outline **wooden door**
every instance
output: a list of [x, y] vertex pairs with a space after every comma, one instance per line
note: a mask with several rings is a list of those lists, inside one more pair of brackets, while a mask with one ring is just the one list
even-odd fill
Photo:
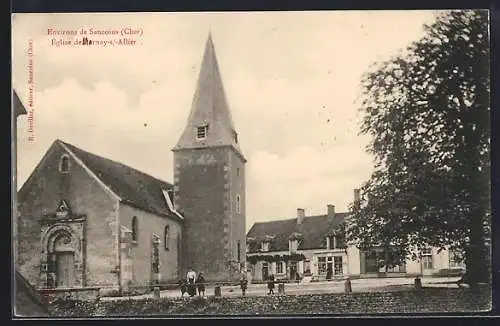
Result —
[[267, 280], [269, 276], [268, 264], [266, 263], [262, 263], [262, 278], [263, 280]]
[[57, 287], [72, 287], [74, 283], [74, 252], [57, 252]]
[[295, 280], [297, 277], [297, 263], [294, 261], [290, 261], [290, 280]]
[[332, 278], [333, 274], [333, 263], [330, 261], [328, 261], [327, 264], [326, 279], [328, 279], [328, 280]]

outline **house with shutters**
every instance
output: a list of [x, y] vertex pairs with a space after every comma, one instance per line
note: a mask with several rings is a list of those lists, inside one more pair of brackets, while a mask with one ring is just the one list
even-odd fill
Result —
[[251, 280], [266, 280], [271, 273], [278, 279], [287, 279], [294, 280], [306, 277], [317, 279], [338, 279], [351, 274], [359, 274], [359, 265], [357, 270], [355, 264], [349, 264], [349, 258], [353, 259], [356, 253], [348, 252], [354, 248], [348, 248], [344, 240], [343, 224], [348, 216], [345, 212], [335, 212], [335, 205], [328, 205], [326, 215], [306, 216], [304, 209], [298, 208], [296, 218], [257, 223], [252, 226], [247, 235], [247, 266], [250, 271]]
[[[335, 212], [335, 205], [327, 205], [326, 215], [307, 216], [304, 209], [298, 208], [296, 217], [287, 219], [256, 223], [252, 226], [247, 235], [247, 268], [250, 278], [254, 281], [264, 281], [272, 274], [279, 280], [298, 280], [306, 278], [312, 280], [331, 280], [347, 278], [398, 277], [412, 276], [455, 275], [462, 273], [465, 267], [460, 253], [449, 250], [441, 250], [429, 247], [417, 254], [421, 257], [417, 260], [407, 259], [395, 266], [384, 266], [384, 261], [390, 253], [375, 247], [368, 250], [362, 250], [345, 242], [345, 227], [349, 220], [350, 212]], [[359, 199], [360, 189], [354, 189], [354, 203]]]

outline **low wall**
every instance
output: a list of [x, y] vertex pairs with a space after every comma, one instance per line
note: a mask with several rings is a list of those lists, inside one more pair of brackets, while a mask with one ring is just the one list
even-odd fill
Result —
[[408, 313], [416, 314], [421, 313], [471, 312], [486, 311], [491, 310], [491, 288], [483, 288], [478, 290], [466, 289], [432, 288], [425, 288], [421, 290], [411, 290], [388, 292], [372, 292], [341, 294], [292, 295], [252, 297], [222, 297], [171, 299], [164, 298], [156, 300], [151, 298], [136, 300], [130, 299], [111, 301], [79, 302], [68, 300], [60, 300], [51, 306], [51, 315], [56, 316], [70, 316], [74, 317], [91, 316], [148, 316], [155, 315], [159, 316], [186, 315], [227, 315], [231, 314], [254, 315], [270, 315], [353, 314]]
[[91, 301], [96, 300], [100, 295], [100, 287], [83, 287], [81, 288], [68, 288], [46, 289], [40, 289], [39, 292], [43, 302], [46, 304], [50, 304], [58, 299], [63, 300]]

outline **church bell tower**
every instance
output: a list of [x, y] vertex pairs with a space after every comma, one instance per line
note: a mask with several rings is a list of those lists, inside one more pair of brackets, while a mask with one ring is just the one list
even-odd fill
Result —
[[243, 267], [246, 258], [245, 209], [245, 167], [246, 159], [242, 153], [224, 89], [211, 35], [209, 35], [206, 46], [189, 117], [185, 129], [173, 150], [174, 154], [174, 206], [184, 214], [184, 223], [181, 254], [183, 258], [182, 267], [183, 272], [192, 267], [196, 272], [203, 272], [206, 280], [228, 280], [238, 278], [239, 266]]

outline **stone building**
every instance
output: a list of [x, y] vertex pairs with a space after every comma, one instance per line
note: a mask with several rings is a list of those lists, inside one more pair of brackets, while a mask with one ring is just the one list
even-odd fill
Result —
[[240, 265], [245, 262], [245, 166], [246, 160], [240, 148], [238, 137], [225, 93], [212, 39], [209, 34], [198, 81], [186, 127], [174, 149], [174, 205], [182, 211], [185, 217], [184, 230], [185, 241], [183, 267], [203, 271], [207, 280], [228, 280], [238, 277]]
[[[62, 141], [56, 139], [19, 192], [18, 243], [18, 271], [39, 288], [106, 286], [125, 287], [131, 284], [147, 284], [156, 279], [173, 279], [179, 276], [178, 264], [183, 218], [172, 206], [172, 185], [122, 164], [85, 151]], [[159, 272], [154, 270], [151, 257], [155, 246], [159, 246]]]
[[251, 280], [265, 280], [271, 273], [278, 279], [288, 279], [295, 280], [305, 277], [320, 279], [330, 279], [341, 278], [346, 275], [359, 274], [359, 265], [356, 270], [356, 264], [349, 264], [349, 259], [353, 259], [356, 253], [350, 252], [353, 248], [346, 248], [342, 229], [342, 225], [348, 214], [343, 212], [335, 212], [335, 205], [327, 205], [327, 214], [314, 216], [306, 216], [304, 209], [298, 207], [296, 218], [254, 224], [247, 235], [247, 266], [251, 268]]
[[174, 185], [166, 182], [126, 165], [89, 152], [61, 140], [55, 140], [18, 193], [16, 221], [16, 270], [32, 284], [39, 288], [78, 288], [107, 287], [123, 289], [129, 286], [150, 284], [156, 282], [173, 282], [184, 276], [187, 268], [193, 268], [198, 272], [203, 271], [207, 280], [229, 280], [238, 277], [241, 264], [245, 262], [245, 158], [242, 153], [224, 89], [212, 39], [209, 34], [190, 114], [184, 131], [174, 148]]
[[[465, 267], [458, 254], [449, 250], [440, 251], [436, 248], [428, 248], [420, 253], [422, 258], [417, 261], [407, 259], [400, 265], [387, 268], [381, 265], [381, 261], [385, 256], [385, 252], [379, 248], [364, 251], [346, 243], [343, 225], [349, 218], [349, 212], [335, 212], [335, 205], [327, 205], [326, 215], [306, 216], [304, 209], [298, 208], [296, 218], [266, 222], [255, 223], [247, 234], [247, 267], [250, 271], [250, 277], [255, 281], [263, 281], [272, 273], [278, 279], [296, 280], [305, 278], [313, 280], [340, 279], [348, 277], [356, 278], [414, 276], [421, 275], [427, 276], [434, 275], [456, 275], [462, 272]], [[354, 202], [359, 198], [359, 190], [355, 189], [354, 194]]]

